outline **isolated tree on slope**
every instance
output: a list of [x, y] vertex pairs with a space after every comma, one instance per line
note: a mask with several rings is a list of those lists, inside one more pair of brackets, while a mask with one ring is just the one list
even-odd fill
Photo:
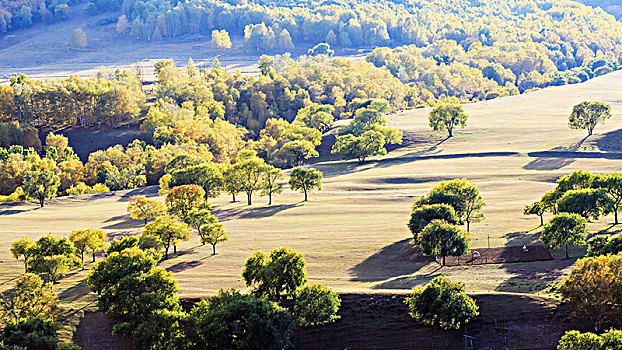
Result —
[[573, 129], [587, 129], [588, 133], [588, 137], [592, 135], [594, 129], [598, 123], [611, 118], [611, 107], [607, 104], [600, 102], [594, 102], [584, 101], [574, 106], [571, 114], [569, 118], [569, 127]]
[[569, 213], [561, 213], [554, 216], [549, 222], [545, 224], [540, 238], [547, 248], [556, 248], [565, 247], [565, 253], [567, 259], [569, 257], [568, 250], [568, 245], [580, 245], [585, 244], [586, 230], [586, 219], [577, 214]]
[[308, 169], [300, 167], [298, 167], [291, 170], [289, 184], [292, 190], [297, 191], [303, 192], [305, 197], [303, 201], [307, 201], [308, 197], [308, 192], [315, 188], [321, 190], [322, 184], [323, 174], [318, 170], [312, 168]]
[[71, 35], [69, 44], [71, 48], [76, 49], [85, 49], [87, 46], [87, 37], [83, 30], [81, 28], [77, 28], [79, 29], [74, 30]]
[[430, 127], [431, 127], [436, 131], [447, 130], [448, 134], [448, 137], [452, 137], [454, 128], [457, 127], [466, 128], [468, 116], [460, 104], [444, 104], [434, 108], [429, 114], [428, 118]]

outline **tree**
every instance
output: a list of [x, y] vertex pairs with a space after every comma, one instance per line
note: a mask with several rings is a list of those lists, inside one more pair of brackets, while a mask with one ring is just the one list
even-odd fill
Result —
[[48, 280], [54, 283], [71, 268], [79, 267], [80, 263], [75, 256], [75, 248], [72, 242], [66, 238], [59, 238], [47, 235], [42, 237], [33, 245], [31, 258], [28, 261], [28, 272], [40, 274], [45, 274]]
[[614, 236], [604, 235], [597, 235], [588, 240], [588, 244], [587, 255], [592, 257], [609, 254], [614, 255], [622, 252], [622, 235], [619, 234]]
[[611, 118], [611, 107], [607, 104], [600, 102], [594, 102], [584, 101], [574, 106], [571, 114], [569, 118], [569, 127], [573, 129], [587, 129], [588, 133], [588, 137], [592, 135], [594, 129], [598, 123]]
[[307, 201], [308, 197], [308, 193], [315, 188], [321, 191], [322, 184], [323, 174], [318, 170], [312, 168], [306, 169], [308, 168], [297, 167], [292, 170], [290, 174], [290, 179], [288, 182], [292, 190], [296, 191], [300, 191], [304, 193], [305, 197], [304, 201]]
[[11, 252], [16, 260], [23, 260], [25, 267], [25, 271], [28, 271], [28, 261], [32, 255], [35, 251], [33, 249], [35, 245], [29, 238], [24, 237], [12, 243]]
[[44, 207], [44, 203], [45, 199], [52, 198], [56, 196], [58, 188], [60, 185], [60, 179], [52, 170], [34, 170], [32, 171], [27, 171], [24, 175], [24, 184], [23, 188], [26, 194], [30, 198], [37, 199], [39, 202], [41, 207]]
[[312, 56], [324, 55], [328, 57], [332, 57], [334, 55], [334, 51], [333, 51], [328, 43], [319, 43], [312, 48], [308, 50], [307, 55]]
[[382, 133], [374, 130], [369, 130], [364, 132], [361, 136], [357, 136], [350, 134], [339, 136], [338, 135], [335, 143], [330, 153], [339, 155], [343, 159], [349, 159], [354, 158], [358, 159], [359, 164], [364, 164], [366, 157], [377, 155], [385, 155], [387, 152], [385, 146], [385, 138]]
[[76, 49], [85, 49], [87, 46], [87, 37], [83, 30], [79, 28], [73, 31], [70, 38], [69, 44], [71, 48]]
[[168, 212], [172, 215], [176, 215], [183, 220], [186, 221], [189, 213], [194, 209], [199, 207], [205, 203], [205, 192], [201, 186], [197, 185], [184, 185], [171, 188], [168, 193], [165, 199], [165, 202], [168, 208]]
[[467, 323], [479, 314], [478, 307], [473, 299], [467, 295], [465, 282], [453, 282], [446, 276], [438, 276], [428, 283], [424, 289], [414, 289], [410, 296], [406, 298], [405, 303], [409, 308], [411, 316], [417, 321], [427, 325], [432, 325], [437, 324], [444, 329], [458, 329]]
[[190, 233], [187, 225], [171, 218], [167, 216], [162, 216], [155, 219], [155, 221], [146, 225], [143, 231], [143, 236], [149, 236], [158, 237], [161, 241], [165, 250], [165, 255], [164, 260], [168, 259], [168, 251], [171, 245], [176, 245], [181, 240], [187, 241], [190, 237]]
[[605, 325], [610, 324], [620, 326], [622, 311], [622, 286], [619, 282], [622, 278], [622, 254], [580, 259], [570, 273], [564, 280], [560, 289], [562, 295], [568, 303], [573, 317], [584, 324], [592, 326], [596, 332], [601, 331]]
[[191, 349], [195, 345], [187, 333], [191, 332], [192, 326], [189, 315], [182, 311], [177, 310], [157, 309], [152, 312], [145, 321], [140, 322], [132, 333], [133, 339], [133, 346], [137, 349], [143, 349], [147, 350], [151, 349], [166, 350], [184, 350]]
[[337, 314], [341, 304], [341, 300], [338, 294], [330, 289], [319, 284], [314, 285], [306, 285], [301, 287], [296, 290], [294, 298], [295, 300], [293, 313], [296, 318], [299, 325], [304, 327], [307, 326], [315, 326], [333, 322], [340, 318]]
[[190, 220], [189, 224], [196, 229], [203, 245], [207, 244], [211, 244], [213, 248], [213, 255], [217, 254], [215, 246], [219, 243], [228, 241], [228, 236], [222, 225], [214, 215], [212, 215], [209, 209], [199, 209], [190, 213]]
[[278, 194], [282, 192], [283, 186], [276, 181], [283, 179], [284, 175], [280, 169], [270, 165], [267, 165], [263, 174], [262, 190], [262, 194], [268, 195], [269, 199], [269, 205], [273, 204], [272, 203], [272, 198], [273, 194]]
[[252, 205], [252, 193], [261, 189], [263, 174], [266, 168], [265, 162], [260, 158], [256, 156], [256, 152], [252, 150], [243, 150], [238, 153], [237, 160], [234, 166], [238, 168], [238, 173], [240, 177], [240, 184], [247, 195], [247, 205]]
[[117, 33], [121, 34], [125, 34], [129, 31], [130, 27], [129, 21], [125, 15], [121, 15], [118, 20], [116, 25], [116, 29]]
[[91, 250], [93, 257], [93, 263], [95, 260], [95, 253], [97, 252], [104, 251], [105, 246], [108, 239], [107, 235], [102, 231], [102, 230], [88, 229], [82, 230], [73, 230], [69, 238], [74, 245], [81, 258], [82, 265], [84, 265], [84, 254], [88, 248]]
[[536, 215], [540, 217], [540, 226], [543, 226], [544, 224], [543, 220], [543, 216], [546, 210], [545, 204], [541, 201], [539, 200], [530, 205], [525, 206], [524, 211], [523, 210], [524, 215]]
[[417, 241], [419, 233], [433, 221], [435, 220], [439, 220], [453, 225], [458, 224], [459, 220], [453, 208], [446, 204], [431, 204], [433, 205], [414, 206], [411, 215], [410, 219], [407, 225], [413, 234], [415, 241]]
[[611, 200], [607, 195], [605, 189], [582, 189], [578, 190], [570, 190], [564, 193], [562, 197], [557, 202], [557, 211], [562, 212], [579, 214], [586, 219], [598, 219], [600, 215], [610, 212], [611, 208]]
[[451, 224], [438, 220], [434, 220], [424, 228], [420, 233], [418, 239], [418, 243], [422, 250], [424, 255], [431, 256], [429, 255], [442, 256], [442, 266], [445, 266], [445, 256], [460, 256], [466, 254], [469, 249], [471, 241], [470, 235], [466, 232]]
[[133, 247], [138, 247], [140, 238], [133, 236], [127, 236], [129, 237], [124, 237], [120, 239], [114, 239], [111, 243], [106, 252], [106, 255], [109, 255], [114, 252], [118, 252], [119, 253], [126, 249], [135, 248]]
[[568, 245], [581, 245], [585, 244], [586, 230], [586, 219], [577, 214], [571, 213], [560, 213], [553, 216], [550, 221], [545, 224], [540, 238], [545, 245], [550, 249], [565, 247], [566, 258], [568, 258]]
[[578, 331], [575, 330], [571, 331], [567, 331], [562, 337], [558, 345], [557, 350], [601, 350], [601, 341], [600, 337], [596, 334], [588, 332], [589, 333], [581, 333]]
[[294, 325], [290, 314], [286, 309], [279, 307], [276, 303], [248, 295], [243, 295], [234, 290], [228, 291], [220, 290], [217, 295], [201, 301], [196, 304], [192, 310], [191, 315], [196, 331], [207, 347], [214, 350], [227, 349], [255, 349], [278, 350], [292, 347], [291, 338]]
[[144, 220], [144, 225], [146, 225], [149, 219], [153, 219], [166, 213], [166, 207], [164, 203], [155, 200], [149, 199], [144, 196], [133, 196], [129, 198], [127, 210], [129, 213], [131, 218], [137, 220]]
[[189, 185], [193, 184], [201, 186], [205, 191], [206, 198], [214, 198], [218, 196], [223, 186], [224, 179], [222, 173], [221, 166], [215, 163], [202, 163], [197, 165], [192, 165], [173, 171], [170, 186], [174, 186]]
[[224, 30], [213, 30], [211, 34], [211, 43], [213, 48], [220, 49], [229, 49], [233, 46], [232, 45], [229, 34], [226, 30], [222, 29]]
[[56, 325], [51, 321], [47, 321], [39, 317], [29, 319], [19, 319], [11, 321], [5, 326], [0, 335], [0, 339], [6, 349], [17, 350], [25, 349], [30, 350], [53, 350], [57, 349], [58, 337]]
[[280, 50], [285, 51], [293, 50], [295, 47], [293, 43], [289, 32], [287, 29], [283, 29], [279, 34], [277, 40], [277, 45]]
[[255, 286], [254, 291], [255, 295], [272, 300], [278, 300], [284, 291], [290, 295], [307, 281], [306, 263], [302, 254], [285, 247], [275, 249], [268, 255], [261, 251], [256, 252], [247, 259], [242, 275], [247, 286]]
[[235, 195], [243, 190], [242, 185], [240, 169], [234, 165], [230, 165], [225, 168], [224, 174], [224, 182], [223, 186], [225, 191], [232, 196], [232, 202], [236, 202], [236, 198]]
[[453, 136], [453, 129], [456, 127], [466, 128], [468, 116], [461, 105], [457, 104], [443, 104], [436, 107], [430, 112], [428, 117], [430, 126], [433, 130], [438, 131], [447, 130], [449, 138]]
[[420, 199], [421, 204], [447, 204], [453, 207], [461, 223], [467, 222], [467, 232], [470, 232], [470, 222], [482, 221], [484, 217], [481, 211], [485, 205], [476, 184], [470, 182], [465, 179], [455, 179], [448, 181], [443, 181], [432, 189], [427, 196]]
[[46, 321], [54, 321], [56, 315], [58, 311], [58, 296], [53, 292], [51, 283], [44, 283], [40, 277], [34, 274], [26, 273], [18, 278], [13, 289], [6, 290], [0, 294], [0, 325], [5, 325], [10, 322], [22, 319], [32, 319], [39, 317]]
[[297, 166], [302, 164], [306, 159], [318, 157], [319, 155], [313, 143], [307, 140], [292, 140], [294, 141], [289, 141], [282, 145], [276, 153], [275, 157], [278, 163], [287, 166]]
[[600, 188], [604, 189], [611, 200], [610, 202], [615, 219], [614, 224], [618, 225], [618, 213], [620, 209], [620, 205], [622, 204], [622, 172], [614, 172], [612, 173], [608, 173], [596, 175], [593, 184], [594, 188]]

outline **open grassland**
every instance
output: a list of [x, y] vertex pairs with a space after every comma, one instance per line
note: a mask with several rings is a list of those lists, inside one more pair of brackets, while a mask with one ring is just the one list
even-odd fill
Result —
[[[311, 193], [309, 202], [302, 202], [303, 195], [287, 190], [275, 198], [272, 206], [266, 205], [267, 198], [256, 196], [251, 207], [242, 202], [231, 203], [229, 197], [224, 195], [214, 200], [214, 212], [225, 225], [231, 241], [217, 246], [218, 255], [212, 256], [210, 246], [201, 246], [196, 236], [181, 245], [178, 254], [160, 264], [176, 274], [182, 297], [198, 297], [211, 294], [222, 288], [244, 288], [241, 273], [245, 259], [254, 251], [286, 246], [305, 253], [310, 283], [323, 283], [341, 293], [405, 293], [442, 273], [465, 281], [470, 292], [478, 294], [525, 293], [548, 298], [558, 282], [582, 253], [581, 247], [572, 251], [573, 259], [561, 259], [558, 253], [555, 260], [529, 263], [468, 266], [441, 268], [433, 261], [419, 255], [410, 243], [411, 235], [406, 226], [412, 201], [442, 180], [464, 177], [477, 183], [487, 204], [484, 211], [487, 220], [471, 225], [475, 248], [538, 244], [539, 218], [522, 216], [522, 208], [553, 188], [557, 178], [578, 168], [596, 172], [619, 171], [622, 167], [622, 124], [622, 70], [581, 84], [547, 89], [522, 95], [468, 105], [464, 108], [470, 116], [468, 128], [456, 131], [454, 138], [445, 141], [442, 134], [430, 131], [427, 125], [427, 110], [408, 111], [390, 117], [391, 124], [405, 132], [405, 146], [391, 152], [384, 159], [374, 159], [363, 165], [354, 162], [326, 161], [315, 164], [325, 175], [323, 191]], [[37, 238], [44, 234], [67, 235], [74, 229], [101, 228], [112, 237], [140, 233], [143, 223], [130, 219], [125, 210], [129, 197], [135, 194], [157, 195], [157, 188], [152, 188], [50, 200], [44, 209], [30, 203], [0, 206], [0, 279], [3, 287], [7, 288], [23, 269], [23, 265], [12, 258], [9, 249], [11, 242], [23, 236]], [[567, 129], [567, 118], [573, 105], [584, 100], [597, 100], [612, 104], [613, 118], [595, 129], [595, 136], [585, 139], [586, 131]], [[79, 317], [71, 309], [92, 308], [94, 297], [82, 282], [87, 270], [66, 276], [56, 287], [67, 308], [67, 317]], [[611, 227], [612, 215], [589, 225], [590, 232], [617, 232], [618, 228]]]

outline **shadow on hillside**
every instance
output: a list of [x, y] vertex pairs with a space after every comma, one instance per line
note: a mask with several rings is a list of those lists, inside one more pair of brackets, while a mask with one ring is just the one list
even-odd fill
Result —
[[38, 207], [34, 207], [25, 209], [6, 209], [0, 210], [0, 216], [14, 215], [17, 214], [33, 211], [40, 209], [39, 205]]
[[391, 244], [383, 248], [355, 266], [350, 269], [351, 281], [367, 281], [365, 282], [383, 281], [400, 276], [413, 274], [435, 259], [429, 258], [422, 255], [421, 251], [412, 244], [412, 239], [408, 238]]
[[507, 241], [505, 245], [507, 247], [521, 246], [526, 245], [526, 246], [537, 245], [543, 245], [539, 239], [541, 234], [541, 227], [534, 227], [534, 229], [529, 231], [518, 231], [506, 233], [502, 237]]
[[153, 186], [142, 187], [134, 189], [133, 189], [122, 195], [119, 199], [119, 201], [129, 201], [129, 197], [140, 195], [148, 197], [158, 196], [158, 186], [153, 185]]
[[103, 222], [106, 222], [104, 223], [115, 222], [114, 224], [110, 224], [102, 228], [107, 229], [126, 229], [124, 230], [131, 229], [136, 229], [140, 228], [144, 226], [144, 221], [140, 220], [135, 220], [130, 217], [128, 213], [123, 215], [120, 215], [109, 218]]
[[607, 151], [618, 152], [622, 151], [622, 129], [617, 130], [606, 133], [598, 138], [595, 143], [599, 150], [603, 151]]
[[540, 292], [549, 288], [555, 288], [555, 283], [565, 274], [564, 270], [574, 264], [583, 254], [572, 249], [571, 256], [569, 259], [558, 257], [552, 260], [521, 263], [504, 264], [500, 264], [499, 268], [503, 269], [509, 274], [514, 275], [504, 281], [495, 288], [496, 291], [503, 292], [528, 293], [535, 293]]
[[62, 291], [58, 296], [60, 301], [67, 302], [73, 302], [80, 299], [91, 292], [89, 288], [83, 281], [75, 285]]
[[533, 160], [524, 166], [523, 165], [523, 169], [528, 170], [557, 170], [567, 166], [573, 163], [574, 159], [563, 158], [547, 157], [539, 158]]
[[218, 218], [220, 222], [228, 221], [236, 219], [253, 219], [270, 217], [283, 211], [297, 207], [302, 206], [302, 202], [291, 204], [283, 204], [260, 207], [234, 208], [228, 209], [221, 209], [215, 208], [211, 213]]
[[186, 261], [175, 264], [165, 269], [168, 271], [173, 273], [177, 273], [190, 269], [197, 267], [203, 264], [201, 261], [194, 260], [196, 261]]

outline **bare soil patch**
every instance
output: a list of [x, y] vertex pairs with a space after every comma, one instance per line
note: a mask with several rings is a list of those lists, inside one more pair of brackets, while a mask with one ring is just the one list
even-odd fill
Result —
[[470, 253], [456, 257], [446, 257], [446, 266], [471, 265], [494, 264], [505, 263], [527, 262], [552, 260], [553, 258], [548, 250], [542, 246], [525, 246], [521, 247], [515, 246], [510, 247], [488, 248], [471, 249]]

